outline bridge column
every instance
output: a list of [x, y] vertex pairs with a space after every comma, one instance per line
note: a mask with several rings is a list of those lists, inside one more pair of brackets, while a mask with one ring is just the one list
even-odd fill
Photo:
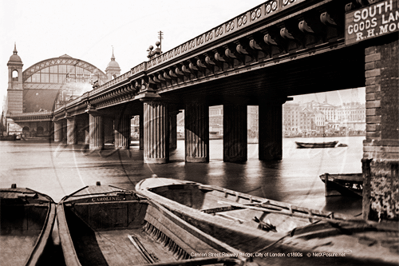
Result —
[[399, 213], [398, 209], [399, 203], [398, 193], [399, 187], [399, 90], [399, 63], [398, 59], [399, 47], [398, 33], [393, 33], [387, 36], [379, 38], [369, 43], [369, 45], [365, 50], [365, 73], [366, 95], [366, 138], [363, 142], [363, 157], [362, 161], [363, 165], [363, 218], [373, 220], [399, 220]]
[[88, 123], [84, 130], [85, 138], [84, 143], [85, 145], [89, 145], [90, 143], [90, 128], [89, 124], [91, 123]]
[[169, 159], [169, 127], [168, 108], [167, 104], [160, 101], [154, 100], [146, 100], [143, 105], [144, 113], [144, 163], [168, 163]]
[[86, 136], [85, 131], [87, 128], [89, 123], [88, 122], [88, 116], [86, 115], [83, 115], [76, 117], [76, 143], [85, 143], [85, 140]]
[[139, 116], [139, 150], [144, 150], [144, 115], [142, 112]]
[[[176, 150], [177, 148], [177, 115], [179, 112], [179, 110], [172, 110], [174, 111], [169, 110], [169, 150]], [[174, 107], [173, 109], [175, 109]]]
[[259, 160], [282, 160], [282, 121], [283, 120], [282, 113], [282, 103], [265, 103], [259, 105]]
[[58, 142], [62, 141], [62, 122], [60, 121], [54, 121], [54, 142]]
[[67, 123], [66, 119], [62, 119], [61, 121], [62, 127], [62, 140], [60, 140], [64, 143], [67, 143]]
[[223, 160], [226, 162], [243, 162], [247, 161], [247, 155], [248, 151], [247, 144], [247, 104], [223, 104]]
[[209, 162], [209, 108], [207, 104], [198, 102], [194, 102], [186, 105], [185, 110], [185, 162]]
[[117, 115], [115, 119], [115, 148], [128, 149], [130, 148], [130, 143], [131, 123], [131, 116], [122, 114], [123, 115]]
[[102, 120], [103, 128], [104, 140], [104, 144], [107, 143], [113, 143], [115, 139], [114, 138], [114, 121], [113, 117], [105, 116], [103, 116]]
[[74, 117], [69, 117], [65, 120], [67, 120], [67, 143], [68, 145], [72, 145], [77, 144], [77, 134], [76, 129], [77, 127], [76, 122], [76, 118]]
[[104, 148], [104, 138], [103, 121], [103, 117], [98, 115], [89, 114], [89, 149], [92, 150], [100, 149], [100, 150]]

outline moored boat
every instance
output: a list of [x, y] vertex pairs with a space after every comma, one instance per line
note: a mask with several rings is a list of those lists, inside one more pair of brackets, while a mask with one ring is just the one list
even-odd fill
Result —
[[334, 174], [324, 173], [326, 174], [320, 175], [320, 179], [325, 183], [325, 192], [326, 196], [330, 196], [341, 195], [353, 197], [362, 198], [363, 186], [363, 177], [362, 173], [346, 174]]
[[260, 265], [282, 265], [287, 263], [287, 257], [296, 257], [295, 265], [339, 265], [396, 265], [399, 260], [396, 243], [398, 239], [398, 227], [369, 224], [359, 219], [351, 219], [337, 214], [329, 213], [293, 206], [289, 204], [253, 196], [214, 186], [205, 185], [189, 181], [161, 178], [151, 178], [140, 181], [136, 186], [136, 190], [156, 201], [196, 227], [248, 255], [253, 257], [254, 261]]
[[60, 238], [65, 260], [67, 266], [88, 265], [167, 265], [203, 265], [214, 264], [239, 265], [244, 263], [244, 259], [239, 255], [237, 250], [206, 234], [179, 218], [165, 208], [132, 191], [106, 185], [97, 184], [96, 186], [87, 186], [62, 199], [57, 208], [57, 218]]
[[0, 135], [0, 142], [1, 140], [8, 141], [13, 141], [17, 139], [17, 135], [13, 134], [15, 135], [8, 135], [6, 136]]
[[28, 188], [18, 188], [13, 184], [11, 188], [0, 188], [1, 213], [0, 254], [0, 264], [17, 266], [20, 265], [43, 265], [46, 260], [46, 252], [51, 244], [51, 236], [56, 214], [56, 205], [53, 200], [49, 196]]
[[297, 148], [333, 148], [337, 145], [338, 141], [324, 142], [298, 142], [296, 141]]

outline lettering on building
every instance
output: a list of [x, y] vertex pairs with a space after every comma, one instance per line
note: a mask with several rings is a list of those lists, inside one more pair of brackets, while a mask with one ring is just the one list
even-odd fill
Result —
[[345, 17], [345, 41], [346, 45], [357, 43], [369, 39], [399, 31], [399, 0], [386, 0], [355, 11], [348, 12]]

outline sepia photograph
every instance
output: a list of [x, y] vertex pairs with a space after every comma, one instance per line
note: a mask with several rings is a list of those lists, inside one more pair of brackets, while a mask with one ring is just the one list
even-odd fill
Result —
[[98, 1], [0, 0], [1, 44], [0, 67], [0, 266], [23, 266], [224, 265], [228, 266], [295, 265], [303, 266], [336, 265], [399, 265], [399, 0], [244, 0]]

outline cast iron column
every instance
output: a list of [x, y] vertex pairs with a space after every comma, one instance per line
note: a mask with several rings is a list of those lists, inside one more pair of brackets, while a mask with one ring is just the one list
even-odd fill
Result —
[[128, 149], [130, 148], [130, 142], [131, 122], [131, 117], [128, 115], [121, 114], [123, 115], [117, 115], [115, 119], [115, 148]]
[[62, 121], [61, 119], [61, 124], [62, 124], [61, 128], [62, 132], [62, 140], [60, 140], [64, 143], [67, 143], [67, 122], [66, 120], [68, 119], [63, 119]]
[[144, 115], [142, 112], [139, 116], [139, 150], [144, 150]]
[[224, 104], [223, 107], [223, 160], [226, 162], [245, 162], [247, 159], [248, 148], [247, 147], [247, 104]]
[[164, 102], [154, 100], [144, 101], [143, 107], [144, 111], [144, 163], [168, 163], [169, 159], [169, 129], [168, 106]]
[[113, 117], [106, 116], [104, 115], [102, 119], [103, 129], [104, 140], [104, 144], [107, 143], [114, 143], [115, 139], [114, 138], [114, 121]]
[[282, 112], [282, 103], [265, 103], [259, 105], [259, 160], [282, 160], [282, 119], [283, 121]]
[[62, 122], [58, 121], [54, 121], [54, 142], [58, 142], [62, 141]]
[[92, 114], [89, 114], [89, 134], [90, 138], [89, 143], [89, 149], [92, 150], [100, 149], [100, 150], [104, 148], [104, 142], [103, 121], [103, 117], [101, 116], [96, 116]]
[[77, 144], [76, 127], [76, 122], [75, 117], [68, 117], [67, 120], [67, 143], [68, 145], [72, 145]]
[[185, 113], [185, 162], [209, 162], [209, 108], [207, 104], [197, 102], [186, 104]]
[[89, 143], [89, 116], [90, 115], [87, 114], [83, 115], [80, 121], [80, 128], [78, 132], [80, 132], [81, 137], [77, 139], [79, 140], [77, 141], [82, 141], [83, 143], [88, 145]]
[[179, 113], [178, 109], [177, 111], [169, 111], [169, 137], [170, 135], [169, 142], [169, 149], [172, 150], [176, 150], [177, 148], [177, 114]]

